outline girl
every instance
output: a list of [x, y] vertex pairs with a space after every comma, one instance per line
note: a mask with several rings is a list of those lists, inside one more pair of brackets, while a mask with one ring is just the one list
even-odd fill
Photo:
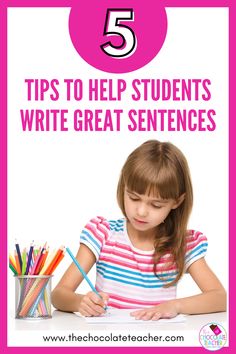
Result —
[[[52, 302], [55, 307], [64, 311], [80, 312], [83, 316], [98, 316], [104, 313], [106, 305], [117, 308], [127, 308], [134, 309], [131, 313], [136, 319], [151, 320], [175, 317], [178, 313], [189, 314], [195, 314], [225, 311], [226, 307], [226, 294], [223, 287], [204, 259], [207, 247], [207, 238], [200, 232], [186, 229], [192, 207], [193, 199], [192, 186], [187, 162], [181, 151], [171, 143], [152, 140], [144, 143], [130, 154], [122, 169], [117, 191], [118, 203], [124, 215], [122, 219], [109, 221], [102, 217], [96, 217], [87, 224], [82, 232], [80, 240], [80, 247], [77, 254], [77, 259], [87, 273], [96, 262], [97, 270], [96, 287], [101, 297], [90, 291], [85, 295], [74, 293], [83, 279], [74, 264], [70, 266], [52, 293]], [[176, 299], [176, 287], [179, 280], [186, 271], [190, 274], [203, 293], [185, 298]]]

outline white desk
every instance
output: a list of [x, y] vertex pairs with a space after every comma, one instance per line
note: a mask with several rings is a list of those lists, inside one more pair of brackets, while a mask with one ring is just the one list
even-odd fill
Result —
[[[11, 318], [10, 323], [14, 326], [15, 330], [21, 330], [28, 331], [41, 330], [46, 331], [51, 330], [55, 331], [82, 330], [86, 331], [99, 330], [122, 330], [127, 329], [127, 324], [118, 323], [116, 324], [89, 324], [82, 318], [72, 313], [68, 313], [55, 310], [52, 314], [52, 319], [40, 320], [22, 320], [20, 319], [16, 320]], [[160, 330], [179, 330], [180, 328], [184, 330], [200, 330], [201, 327], [210, 322], [216, 322], [226, 326], [227, 322], [227, 316], [226, 312], [200, 315], [192, 315], [186, 316], [186, 321], [183, 323], [158, 323], [158, 321], [143, 321], [143, 323], [134, 324], [128, 323], [129, 329], [135, 328], [149, 330], [157, 329]]]
[[[87, 323], [84, 318], [72, 313], [66, 313], [54, 310], [52, 314], [52, 318], [43, 320], [28, 320], [14, 319], [14, 314], [10, 314], [8, 320], [8, 346], [30, 346], [35, 347], [39, 346], [60, 347], [88, 347], [92, 346], [99, 347], [123, 347], [137, 347], [141, 346], [152, 347], [164, 346], [169, 347], [199, 347], [199, 332], [201, 328], [209, 323], [217, 323], [224, 327], [227, 333], [227, 313], [217, 313], [211, 314], [186, 316], [186, 321], [181, 323], [158, 323], [158, 321], [143, 321], [143, 323], [130, 323], [104, 324], [106, 323], [91, 324]], [[184, 336], [184, 342], [170, 342], [162, 341], [154, 343], [150, 341], [141, 343], [139, 342], [134, 343], [131, 341], [127, 342], [111, 342], [84, 340], [82, 342], [67, 340], [70, 335], [79, 336], [84, 338], [89, 335], [96, 336], [113, 336], [126, 335], [145, 336], [149, 335], [166, 337], [167, 336]], [[66, 336], [66, 341], [44, 341], [43, 336]]]

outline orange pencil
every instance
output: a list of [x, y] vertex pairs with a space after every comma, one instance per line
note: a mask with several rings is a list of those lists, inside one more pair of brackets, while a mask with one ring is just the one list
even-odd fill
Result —
[[53, 273], [61, 261], [64, 257], [65, 255], [65, 251], [63, 251], [63, 252], [58, 258], [54, 264], [54, 265], [51, 270], [50, 274], [54, 274]]
[[64, 247], [60, 247], [56, 253], [52, 260], [46, 269], [44, 273], [44, 275], [50, 275], [51, 273], [51, 271], [53, 268], [58, 259], [63, 252]]
[[54, 251], [49, 254], [48, 255], [44, 265], [40, 271], [40, 274], [43, 275], [44, 275], [45, 272], [48, 267], [51, 263], [51, 262], [55, 256], [57, 252], [56, 250], [52, 250]]

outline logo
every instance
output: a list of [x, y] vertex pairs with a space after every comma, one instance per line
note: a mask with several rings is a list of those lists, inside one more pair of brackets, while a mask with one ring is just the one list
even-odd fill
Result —
[[199, 340], [202, 346], [207, 349], [211, 351], [219, 350], [220, 349], [224, 347], [226, 343], [227, 337], [226, 331], [223, 326], [217, 323], [211, 322], [213, 323], [209, 323], [201, 328], [199, 335]]

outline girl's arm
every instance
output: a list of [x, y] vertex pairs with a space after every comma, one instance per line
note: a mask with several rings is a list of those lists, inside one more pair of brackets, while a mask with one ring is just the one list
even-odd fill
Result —
[[[83, 277], [73, 262], [67, 270], [55, 288], [52, 293], [52, 303], [54, 307], [62, 311], [72, 312], [76, 312], [80, 311], [82, 314], [90, 316], [91, 315], [97, 315], [103, 313], [105, 304], [103, 300], [96, 295], [95, 293], [91, 292], [85, 295], [75, 293], [75, 291], [82, 281]], [[81, 244], [78, 252], [76, 256], [78, 261], [86, 273], [90, 272], [89, 271], [95, 263], [96, 260], [94, 255], [90, 249], [86, 245]], [[103, 296], [102, 292], [100, 296]], [[105, 295], [104, 298], [105, 301]]]
[[187, 314], [199, 314], [226, 311], [226, 301], [227, 303], [226, 293], [221, 283], [207, 264], [204, 258], [201, 258], [193, 263], [187, 270], [202, 292], [201, 294], [183, 298], [167, 301], [157, 306], [144, 310], [133, 311], [132, 316], [138, 319], [149, 320], [157, 320], [160, 318], [168, 318], [175, 317], [178, 313]]
[[188, 271], [202, 292], [202, 294], [197, 295], [180, 299], [176, 299], [176, 305], [178, 313], [189, 314], [197, 314], [219, 312], [226, 311], [226, 305], [227, 299], [226, 292], [219, 280], [207, 264], [203, 257], [195, 262], [189, 267]]

